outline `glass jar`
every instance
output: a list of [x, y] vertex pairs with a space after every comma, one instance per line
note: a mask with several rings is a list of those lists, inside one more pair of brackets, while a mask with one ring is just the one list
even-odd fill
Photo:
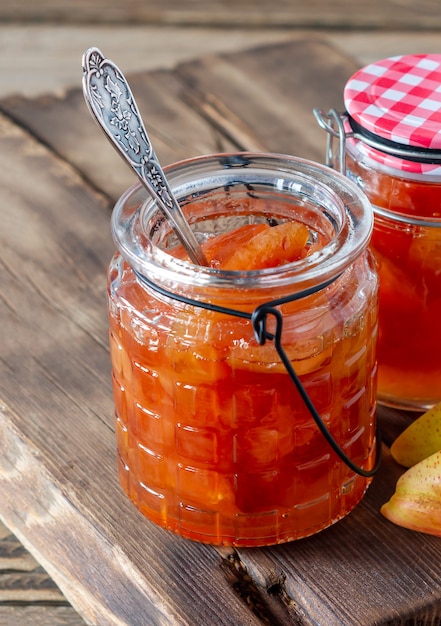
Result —
[[[166, 168], [168, 180], [200, 242], [245, 224], [274, 224], [294, 220], [308, 225], [310, 253], [305, 258], [276, 267], [251, 271], [229, 271], [196, 265], [176, 257], [177, 241], [160, 211], [139, 184], [126, 191], [116, 205], [112, 217], [113, 234], [118, 250], [110, 265], [108, 286], [111, 351], [120, 483], [140, 511], [157, 524], [183, 536], [206, 543], [242, 546], [261, 546], [289, 541], [315, 533], [347, 515], [362, 498], [373, 474], [378, 444], [375, 429], [377, 302], [377, 276], [367, 247], [373, 220], [369, 202], [353, 183], [326, 167], [289, 156], [241, 153], [198, 157]], [[311, 401], [322, 421], [319, 427], [307, 406]], [[339, 449], [331, 447], [327, 434]]]
[[[380, 280], [380, 302], [378, 356], [378, 400], [383, 404], [402, 409], [422, 411], [441, 401], [441, 105], [439, 86], [441, 82], [441, 55], [406, 55], [383, 60], [361, 69], [346, 84], [344, 95], [346, 111], [343, 115], [331, 110], [327, 115], [315, 109], [316, 117], [329, 134], [327, 163], [343, 172], [365, 192], [373, 205], [374, 227], [371, 244], [377, 263]], [[332, 136], [339, 139], [338, 150], [332, 144]]]

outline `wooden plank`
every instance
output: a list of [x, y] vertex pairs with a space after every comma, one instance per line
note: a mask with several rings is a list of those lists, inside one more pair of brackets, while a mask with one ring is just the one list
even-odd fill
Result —
[[[129, 25], [112, 24], [99, 26], [52, 23], [17, 23], [7, 24], [0, 22], [0, 97], [16, 94], [34, 97], [50, 93], [59, 93], [64, 90], [81, 86], [81, 54], [91, 46], [96, 46], [118, 63], [125, 73], [172, 68], [179, 62], [190, 60], [209, 53], [230, 52], [285, 40], [297, 35], [286, 29], [263, 28], [259, 29], [179, 26]], [[421, 33], [420, 38], [427, 42], [428, 33]]]
[[32, 556], [9, 530], [6, 526], [0, 523], [0, 626], [24, 626], [30, 624], [49, 626], [85, 626], [83, 620], [68, 603], [54, 582]]
[[[114, 247], [108, 229], [108, 206], [101, 196], [89, 188], [72, 168], [54, 159], [54, 155], [4, 118], [0, 119], [0, 155], [4, 164], [0, 173], [0, 190], [4, 228], [1, 233], [0, 366], [0, 487], [1, 517], [47, 571], [88, 624], [203, 624], [207, 614], [218, 625], [256, 624], [260, 623], [224, 578], [218, 554], [210, 547], [184, 541], [149, 524], [128, 501], [117, 485], [105, 304], [105, 269]], [[27, 171], [25, 186], [20, 173]]]
[[237, 551], [247, 573], [264, 588], [269, 586], [268, 571], [281, 582], [279, 592], [292, 599], [297, 611], [305, 616], [305, 624], [367, 626], [418, 624], [430, 626], [441, 621], [441, 579], [439, 569], [441, 546], [438, 538], [430, 537], [393, 526], [380, 516], [379, 509], [402, 471], [392, 460], [385, 448], [382, 469], [369, 489], [364, 501], [346, 518], [333, 527], [310, 539], [260, 551]]
[[39, 626], [85, 626], [85, 623], [79, 615], [75, 612], [73, 608], [64, 606], [43, 606], [39, 605], [31, 606], [0, 606], [0, 626]]
[[[358, 63], [339, 50], [336, 46], [315, 35], [285, 43], [255, 48], [237, 53], [207, 56], [199, 60], [181, 64], [174, 70], [129, 74], [129, 80], [160, 160], [164, 165], [188, 157], [200, 154], [235, 149], [267, 150], [290, 153], [320, 161], [324, 160], [325, 136], [315, 121], [311, 111], [314, 107], [343, 109], [342, 94], [347, 79], [358, 67]], [[19, 124], [29, 129], [36, 137], [77, 168], [94, 186], [103, 191], [114, 201], [124, 189], [134, 182], [135, 177], [108, 143], [86, 109], [81, 90], [77, 87], [60, 96], [48, 95], [33, 99], [10, 97], [0, 101], [0, 108]]]
[[0, 541], [2, 541], [6, 539], [6, 538], [10, 538], [12, 535], [9, 529], [3, 524], [2, 524], [0, 520]]
[[[4, 24], [0, 23], [0, 97], [19, 95], [33, 98], [50, 93], [58, 93], [79, 87], [81, 78], [79, 69], [81, 53], [91, 45], [95, 45], [117, 62], [126, 74], [159, 69], [172, 69], [178, 63], [195, 59], [205, 55], [233, 52], [295, 39], [310, 37], [312, 33], [299, 28], [282, 28], [210, 27], [137, 25], [101, 25], [99, 29], [89, 25], [81, 26], [69, 24], [25, 23]], [[380, 31], [353, 29], [333, 29], [315, 30], [315, 34], [361, 65], [389, 56], [415, 51], [427, 53], [439, 53], [439, 31]]]
[[[291, 154], [320, 161], [324, 159], [326, 138], [314, 119], [312, 111], [316, 105], [326, 110], [332, 107], [342, 110], [343, 85], [357, 67], [354, 61], [344, 56], [330, 44], [316, 37], [309, 37], [287, 43], [257, 48], [232, 54], [209, 56], [193, 62], [179, 65], [176, 70], [186, 86], [188, 98], [201, 113], [205, 114], [203, 107], [207, 98], [214, 98], [246, 125], [249, 129], [249, 135], [258, 139], [269, 151]], [[242, 141], [242, 147], [247, 148], [247, 141]]]
[[25, 574], [18, 572], [3, 574], [0, 579], [0, 603], [15, 602], [27, 603], [36, 602], [64, 602], [64, 597], [51, 578], [44, 571], [34, 572]]
[[5, 539], [0, 540], [0, 572], [7, 570], [14, 570], [22, 572], [29, 572], [34, 570], [38, 567], [38, 563], [35, 560], [13, 536], [11, 534]]
[[211, 25], [240, 25], [252, 27], [261, 26], [344, 27], [384, 28], [386, 24], [390, 30], [398, 28], [416, 29], [421, 28], [433, 29], [440, 26], [441, 18], [438, 4], [432, 0], [421, 0], [417, 4], [411, 0], [404, 0], [398, 4], [392, 0], [359, 0], [356, 5], [349, 0], [335, 0], [331, 4], [325, 0], [314, 0], [310, 2], [294, 3], [284, 0], [261, 0], [258, 4], [252, 0], [243, 0], [233, 3], [228, 0], [195, 0], [188, 2], [169, 0], [159, 3], [142, 0], [131, 0], [123, 3], [118, 0], [96, 0], [92, 3], [87, 0], [65, 0], [61, 3], [56, 0], [40, 0], [37, 4], [31, 0], [18, 3], [11, 0], [3, 0], [0, 9], [0, 19], [17, 20], [101, 23], [137, 23]]
[[[87, 180], [115, 201], [125, 189], [137, 181], [136, 175], [128, 167], [106, 139], [88, 112], [81, 89], [77, 88], [60, 97], [49, 95], [32, 100], [20, 97], [5, 98], [0, 104], [0, 108], [14, 120], [34, 134], [39, 141], [49, 145], [55, 152], [77, 168]], [[182, 83], [172, 71], [158, 71], [151, 73], [130, 75], [130, 84], [159, 159], [163, 166], [182, 159], [206, 153], [231, 150], [233, 145], [181, 99]]]
[[[277, 45], [265, 46], [234, 54], [208, 56], [200, 60], [179, 65], [176, 70], [129, 74], [129, 81], [159, 158], [164, 165], [194, 155], [236, 149], [267, 150], [294, 154], [320, 161], [324, 159], [325, 135], [313, 119], [313, 106], [342, 108], [343, 85], [358, 66], [331, 45], [315, 36]], [[86, 109], [81, 89], [76, 88], [59, 97], [50, 95], [34, 99], [11, 97], [1, 101], [0, 108], [19, 124], [27, 128], [40, 140], [81, 171], [83, 176], [114, 201], [136, 179], [106, 140]]]

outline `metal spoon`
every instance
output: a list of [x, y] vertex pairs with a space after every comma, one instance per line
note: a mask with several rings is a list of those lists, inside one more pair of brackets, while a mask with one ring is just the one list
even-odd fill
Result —
[[83, 91], [85, 99], [91, 113], [119, 153], [135, 172], [144, 186], [154, 198], [170, 223], [177, 236], [185, 248], [191, 260], [196, 264], [207, 266], [208, 262], [177, 201], [173, 194], [151, 144], [130, 88], [122, 72], [113, 62], [105, 58], [99, 49], [92, 47], [83, 54]]

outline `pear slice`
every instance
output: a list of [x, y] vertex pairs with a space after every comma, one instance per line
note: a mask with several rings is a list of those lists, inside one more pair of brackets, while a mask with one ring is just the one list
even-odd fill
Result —
[[411, 467], [427, 457], [441, 449], [441, 402], [440, 402], [415, 420], [395, 439], [390, 449], [391, 454], [395, 461], [406, 467]]
[[441, 449], [435, 453], [421, 461], [409, 469], [398, 479], [395, 491], [390, 500], [381, 507], [380, 511], [383, 516], [395, 524], [413, 530], [441, 537]]

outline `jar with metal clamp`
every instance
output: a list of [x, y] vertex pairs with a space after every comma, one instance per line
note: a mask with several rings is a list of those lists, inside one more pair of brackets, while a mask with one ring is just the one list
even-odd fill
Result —
[[[347, 515], [361, 500], [378, 466], [380, 444], [375, 421], [376, 391], [377, 277], [371, 255], [367, 250], [374, 217], [367, 198], [346, 177], [323, 166], [289, 156], [241, 153], [195, 158], [166, 168], [168, 180], [208, 259], [215, 248], [228, 263], [213, 262], [201, 267], [188, 261], [160, 210], [139, 184], [128, 190], [116, 204], [111, 222], [118, 251], [109, 268], [109, 319], [120, 480], [125, 492], [150, 520], [187, 538], [209, 543], [243, 546], [261, 546], [289, 541], [316, 533]], [[292, 244], [284, 237], [272, 250], [269, 244], [281, 230], [300, 230], [305, 236], [293, 259], [289, 256]], [[251, 265], [230, 267], [231, 256], [244, 252]]]
[[376, 258], [380, 279], [379, 343], [378, 348], [378, 398], [380, 402], [393, 407], [419, 411], [427, 409], [441, 400], [441, 55], [422, 54], [391, 57], [369, 65], [355, 73], [346, 84], [344, 91], [345, 112], [314, 110], [316, 118], [328, 134], [326, 162], [346, 175], [364, 191], [372, 203], [374, 212], [374, 230], [370, 245]]

